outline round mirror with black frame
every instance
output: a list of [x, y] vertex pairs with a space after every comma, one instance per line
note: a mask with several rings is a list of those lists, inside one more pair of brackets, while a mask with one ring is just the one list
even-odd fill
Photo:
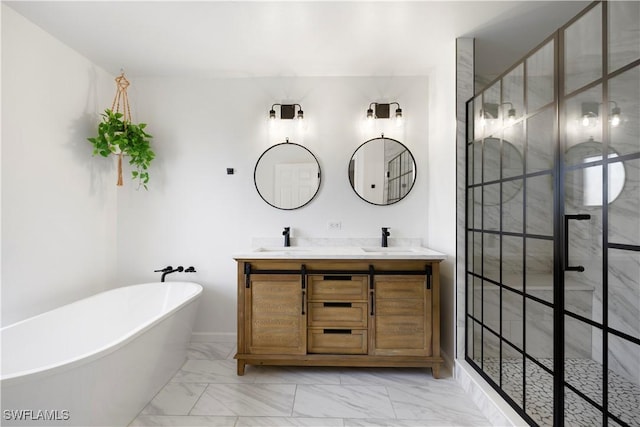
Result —
[[[522, 155], [520, 151], [515, 145], [508, 141], [493, 137], [488, 137], [482, 141], [477, 141], [472, 144], [479, 144], [482, 148], [482, 159], [485, 181], [495, 181], [502, 180], [502, 186], [496, 185], [486, 186], [483, 191], [483, 197], [482, 202], [474, 199], [474, 203], [489, 206], [497, 206], [501, 204], [505, 204], [515, 197], [521, 190], [523, 183], [522, 178], [514, 179], [508, 178], [522, 176], [524, 163]], [[502, 168], [502, 176], [499, 174]]]
[[254, 171], [254, 182], [258, 193], [265, 202], [278, 209], [291, 210], [303, 207], [313, 199], [319, 190], [321, 178], [320, 167], [318, 160], [310, 150], [303, 146], [295, 143], [287, 142], [277, 144], [264, 151], [256, 163]]
[[[578, 209], [591, 208], [600, 208], [603, 204], [603, 179], [604, 147], [601, 142], [590, 139], [572, 146], [565, 153], [564, 159], [567, 170], [565, 177], [565, 199], [568, 205]], [[608, 159], [607, 163], [608, 203], [613, 203], [622, 192], [626, 181], [626, 174], [624, 162], [615, 160], [620, 155], [609, 146], [607, 155]]]
[[405, 145], [396, 140], [382, 136], [365, 142], [356, 149], [349, 162], [348, 174], [350, 183], [353, 189], [358, 196], [369, 203], [382, 206], [389, 205], [399, 202], [411, 191], [416, 179], [416, 166], [414, 157]]

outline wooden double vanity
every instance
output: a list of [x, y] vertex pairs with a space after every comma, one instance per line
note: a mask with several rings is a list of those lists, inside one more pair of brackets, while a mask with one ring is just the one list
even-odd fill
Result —
[[237, 374], [243, 376], [246, 365], [368, 366], [373, 367], [431, 367], [434, 378], [438, 378], [443, 359], [440, 355], [439, 264], [446, 256], [425, 248], [263, 248], [236, 256], [238, 271], [238, 287]]

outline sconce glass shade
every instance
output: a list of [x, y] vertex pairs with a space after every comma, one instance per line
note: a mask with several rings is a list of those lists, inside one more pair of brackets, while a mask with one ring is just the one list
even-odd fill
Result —
[[269, 117], [271, 120], [275, 120], [276, 116], [275, 110], [273, 109], [272, 108], [269, 112]]
[[484, 109], [481, 108], [479, 111], [479, 123], [482, 128], [484, 128], [486, 125], [487, 118], [486, 120]]
[[587, 113], [582, 116], [582, 120], [581, 123], [583, 127], [590, 127], [595, 125], [597, 120], [598, 116], [593, 113]]
[[373, 110], [372, 108], [368, 108], [367, 110], [367, 114], [366, 116], [368, 120], [372, 120], [374, 118], [373, 114]]
[[398, 127], [402, 126], [404, 122], [403, 120], [402, 109], [398, 107], [395, 111], [395, 123], [397, 127]]
[[616, 127], [620, 125], [621, 121], [621, 109], [618, 107], [614, 107], [611, 112], [611, 126]]
[[297, 119], [299, 120], [303, 120], [304, 118], [304, 114], [303, 110], [300, 109], [297, 114]]
[[581, 106], [582, 114], [582, 120], [581, 122], [583, 127], [589, 127], [593, 126], [597, 123], [597, 119], [599, 115], [599, 103], [595, 102], [583, 102]]

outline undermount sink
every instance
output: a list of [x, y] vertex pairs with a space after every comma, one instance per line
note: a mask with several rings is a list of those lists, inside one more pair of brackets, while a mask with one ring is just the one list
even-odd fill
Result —
[[312, 250], [310, 248], [300, 247], [262, 247], [255, 249], [255, 252], [304, 252]]
[[364, 252], [371, 253], [414, 253], [419, 251], [416, 248], [404, 247], [363, 247], [361, 248]]

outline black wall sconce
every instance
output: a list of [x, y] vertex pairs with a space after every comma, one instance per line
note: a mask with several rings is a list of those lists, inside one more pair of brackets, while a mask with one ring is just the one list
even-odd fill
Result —
[[[399, 120], [402, 119], [403, 115], [402, 110], [398, 102], [382, 103], [372, 102], [367, 110], [367, 119], [386, 119], [390, 118], [390, 105], [396, 105], [397, 107], [395, 111], [395, 118]], [[373, 111], [375, 106], [375, 112]]]
[[[280, 119], [292, 119], [296, 118], [301, 121], [304, 117], [304, 113], [300, 104], [280, 104], [276, 103], [271, 106], [269, 113], [269, 118], [275, 121], [276, 115], [275, 107], [278, 106], [280, 107]], [[297, 107], [297, 112], [295, 111]]]
[[[581, 105], [581, 111], [582, 115], [581, 124], [585, 127], [589, 127], [596, 124], [599, 116], [599, 109], [602, 104], [595, 102], [583, 102]], [[609, 114], [609, 120], [612, 127], [616, 127], [620, 125], [621, 121], [621, 110], [616, 101], [609, 101], [609, 103], [614, 105]]]
[[488, 119], [497, 119], [498, 117], [499, 107], [503, 106], [508, 104], [510, 107], [507, 112], [507, 118], [511, 119], [516, 117], [516, 110], [511, 102], [506, 101], [501, 104], [493, 103], [484, 103], [483, 107], [480, 111], [481, 117]]
[[[480, 119], [483, 125], [487, 119], [488, 120], [497, 119], [499, 116], [499, 111], [502, 106], [509, 105], [510, 107], [507, 111], [507, 119], [511, 122], [515, 121], [516, 117], [516, 110], [511, 102], [506, 101], [501, 104], [493, 103], [484, 103], [482, 108], [480, 110]], [[504, 118], [504, 112], [503, 115]]]

